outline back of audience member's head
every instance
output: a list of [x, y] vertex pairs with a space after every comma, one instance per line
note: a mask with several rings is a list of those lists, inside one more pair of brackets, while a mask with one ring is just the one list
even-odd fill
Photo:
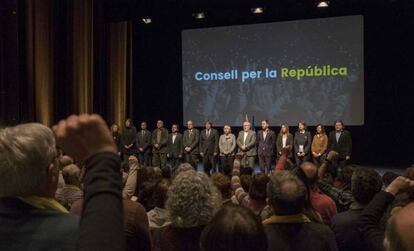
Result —
[[267, 196], [267, 185], [269, 181], [269, 177], [265, 174], [263, 173], [259, 173], [254, 175], [253, 174], [250, 187], [249, 194], [250, 199], [255, 200], [266, 200]]
[[343, 183], [345, 183], [350, 184], [352, 180], [353, 173], [356, 169], [360, 167], [361, 166], [353, 165], [347, 165], [349, 166], [345, 166], [342, 170], [342, 179]]
[[386, 230], [384, 242], [384, 246], [386, 251], [413, 251], [414, 243], [414, 233], [412, 230], [414, 227], [414, 203], [411, 203], [403, 208], [395, 215], [390, 218], [387, 225]]
[[213, 183], [217, 188], [220, 192], [223, 199], [227, 199], [231, 198], [232, 194], [232, 190], [230, 178], [219, 172], [216, 172], [211, 175], [211, 179]]
[[174, 179], [168, 191], [168, 196], [166, 206], [173, 226], [183, 228], [193, 227], [205, 225], [210, 221], [221, 205], [221, 197], [217, 189], [213, 184], [208, 176], [204, 173], [197, 172], [193, 170], [187, 170], [179, 173]]
[[71, 164], [72, 165], [65, 166], [62, 171], [62, 175], [66, 185], [74, 185], [79, 186], [80, 184], [80, 175], [81, 171], [79, 167], [77, 165]]
[[74, 162], [73, 158], [67, 155], [61, 155], [63, 156], [59, 157], [59, 165], [61, 169], [65, 167], [66, 166], [73, 164], [74, 164]]
[[268, 184], [267, 193], [269, 201], [276, 215], [290, 215], [302, 213], [303, 211], [307, 195], [307, 190], [303, 182], [294, 174], [288, 171], [280, 171], [271, 176], [270, 180]]
[[240, 178], [240, 183], [243, 189], [248, 192], [250, 189], [250, 188], [252, 181], [252, 176], [250, 175], [241, 175]]
[[58, 173], [58, 168], [57, 153], [54, 134], [49, 128], [43, 125], [35, 123], [29, 123], [0, 129], [0, 197], [7, 196], [26, 196], [41, 193], [42, 196], [49, 195], [53, 197], [57, 187]]
[[163, 178], [162, 173], [162, 171], [160, 167], [153, 167], [153, 172], [152, 179], [155, 183], [156, 182], [162, 179]]
[[178, 166], [175, 171], [174, 174], [174, 176], [176, 176], [180, 173], [185, 171], [194, 170], [194, 169], [191, 164], [187, 163], [183, 163], [179, 165]]
[[352, 194], [354, 198], [358, 203], [365, 204], [369, 203], [374, 196], [381, 190], [382, 186], [382, 182], [381, 177], [378, 172], [373, 169], [365, 167], [359, 167], [354, 170], [351, 183], [351, 188]]
[[153, 206], [156, 207], [161, 208], [165, 208], [165, 203], [167, 199], [167, 195], [168, 189], [170, 185], [170, 181], [166, 179], [161, 179], [163, 180], [158, 181], [154, 187], [152, 199], [153, 199]]
[[200, 242], [201, 246], [201, 250], [206, 251], [251, 251], [249, 250], [263, 251], [267, 250], [267, 239], [262, 224], [250, 210], [241, 206], [228, 205], [230, 206], [225, 206], [217, 213], [209, 224], [205, 228], [202, 233]]
[[301, 164], [300, 167], [305, 175], [308, 181], [308, 184], [311, 186], [315, 185], [318, 179], [318, 168], [313, 163], [309, 162], [305, 162]]

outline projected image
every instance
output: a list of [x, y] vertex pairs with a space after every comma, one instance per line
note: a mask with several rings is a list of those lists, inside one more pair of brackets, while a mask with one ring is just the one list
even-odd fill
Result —
[[192, 119], [196, 125], [203, 125], [206, 120], [212, 120], [217, 127], [226, 124], [240, 127], [246, 114], [250, 117], [254, 116], [256, 120], [268, 119], [273, 126], [285, 123], [295, 126], [300, 119], [313, 126], [319, 123], [332, 124], [334, 120], [340, 119], [349, 125], [362, 125], [364, 121], [363, 40], [363, 16], [348, 16], [341, 17], [246, 25], [185, 30], [182, 33], [183, 101], [184, 121]]

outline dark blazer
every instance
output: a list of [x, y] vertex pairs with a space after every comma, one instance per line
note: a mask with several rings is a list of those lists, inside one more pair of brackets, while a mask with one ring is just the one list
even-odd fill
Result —
[[177, 132], [177, 134], [174, 143], [172, 142], [173, 134], [169, 134], [167, 146], [168, 150], [167, 153], [168, 153], [170, 157], [177, 158], [178, 158], [180, 154], [182, 157], [183, 151], [183, 143], [182, 134], [181, 134]]
[[[143, 148], [145, 152], [149, 150], [150, 150], [151, 143], [152, 137], [151, 132], [145, 129], [146, 130], [139, 130], [141, 131], [137, 132], [136, 141], [136, 145], [137, 149], [139, 148]], [[143, 134], [142, 132], [144, 132], [144, 136]]]
[[191, 136], [189, 130], [186, 130], [183, 135], [183, 148], [190, 147], [191, 147], [192, 150], [189, 152], [192, 154], [199, 154], [199, 143], [200, 133], [200, 131], [194, 128], [193, 127], [192, 132]]
[[205, 129], [201, 131], [200, 136], [200, 153], [207, 154], [219, 153], [218, 146], [219, 137], [218, 132], [216, 129], [211, 128], [209, 137], [207, 137], [207, 130]]
[[157, 131], [160, 130], [161, 130], [161, 136], [159, 144], [160, 144], [160, 148], [158, 149], [157, 150], [154, 146], [153, 148], [153, 153], [167, 153], [167, 148], [168, 134], [168, 130], [165, 128], [163, 127], [159, 129], [155, 129], [152, 134], [152, 143], [153, 147], [157, 142], [156, 143], [157, 137]]
[[268, 241], [268, 250], [300, 251], [336, 251], [337, 247], [334, 234], [326, 225], [310, 222], [312, 223], [288, 223], [268, 224], [264, 226]]
[[339, 138], [339, 141], [336, 140], [336, 131], [332, 131], [329, 133], [328, 144], [328, 151], [335, 151], [339, 153], [339, 158], [344, 158], [347, 156], [351, 156], [352, 150], [352, 140], [350, 132], [346, 130], [343, 130]]
[[[283, 148], [283, 141], [282, 136], [280, 133], [277, 135], [276, 146], [277, 155], [279, 158], [281, 152]], [[290, 132], [289, 134], [288, 132], [286, 142], [286, 146], [290, 145], [291, 146], [293, 147], [293, 136]], [[295, 150], [291, 149], [293, 150], [290, 152], [288, 157], [290, 158], [294, 155], [293, 154], [292, 152]]]
[[260, 155], [271, 156], [275, 154], [275, 144], [276, 136], [274, 131], [269, 129], [268, 130], [265, 140], [263, 137], [263, 130], [258, 131], [256, 139], [257, 141], [256, 143], [258, 147], [258, 155]]
[[18, 251], [23, 250], [76, 250], [76, 245], [79, 229], [79, 217], [75, 215], [44, 209], [37, 209], [15, 197], [5, 197], [0, 199], [0, 250], [14, 250]]
[[305, 155], [308, 155], [310, 152], [311, 142], [312, 140], [311, 135], [309, 131], [305, 131], [303, 134], [298, 131], [296, 133], [295, 131], [294, 144], [294, 153], [296, 154], [299, 150], [299, 145], [303, 145], [304, 147], [304, 151]]

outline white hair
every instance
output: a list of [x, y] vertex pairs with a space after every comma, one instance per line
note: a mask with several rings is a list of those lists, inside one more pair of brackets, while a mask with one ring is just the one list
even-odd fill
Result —
[[22, 196], [34, 194], [46, 177], [48, 168], [51, 163], [56, 157], [57, 152], [56, 148], [54, 135], [50, 128], [37, 123], [29, 123], [0, 129], [0, 197], [9, 196]]

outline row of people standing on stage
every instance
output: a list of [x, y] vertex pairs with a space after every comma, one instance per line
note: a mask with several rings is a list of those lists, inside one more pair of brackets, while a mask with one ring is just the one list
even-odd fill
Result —
[[242, 167], [254, 170], [256, 157], [258, 158], [261, 171], [266, 173], [270, 171], [275, 158], [279, 158], [284, 147], [291, 146], [292, 150], [288, 157], [299, 165], [306, 161], [313, 161], [316, 165], [320, 165], [328, 151], [335, 151], [339, 153], [338, 158], [339, 166], [344, 166], [350, 158], [352, 150], [352, 140], [349, 131], [345, 130], [342, 120], [334, 123], [335, 129], [327, 135], [324, 128], [321, 124], [316, 127], [316, 133], [313, 138], [307, 128], [306, 124], [302, 121], [298, 123], [298, 130], [292, 135], [287, 124], [282, 124], [278, 134], [269, 128], [269, 123], [266, 119], [261, 121], [261, 130], [256, 133], [251, 128], [250, 122], [243, 122], [243, 130], [239, 132], [237, 138], [231, 131], [231, 127], [227, 125], [223, 127], [223, 134], [219, 135], [218, 131], [212, 127], [212, 122], [206, 121], [205, 128], [201, 132], [195, 128], [191, 120], [187, 122], [186, 129], [183, 134], [179, 133], [179, 128], [178, 124], [172, 124], [171, 133], [164, 127], [163, 121], [157, 120], [156, 128], [153, 132], [147, 131], [147, 122], [142, 122], [138, 133], [131, 119], [126, 119], [125, 129], [122, 134], [118, 134], [118, 128], [115, 124], [111, 128], [113, 137], [119, 147], [120, 154], [126, 159], [131, 155], [136, 155], [141, 165], [166, 167], [167, 163], [174, 168], [182, 162], [190, 163], [195, 169], [200, 159], [206, 173], [218, 170], [225, 173], [230, 174], [235, 158], [239, 158]]

